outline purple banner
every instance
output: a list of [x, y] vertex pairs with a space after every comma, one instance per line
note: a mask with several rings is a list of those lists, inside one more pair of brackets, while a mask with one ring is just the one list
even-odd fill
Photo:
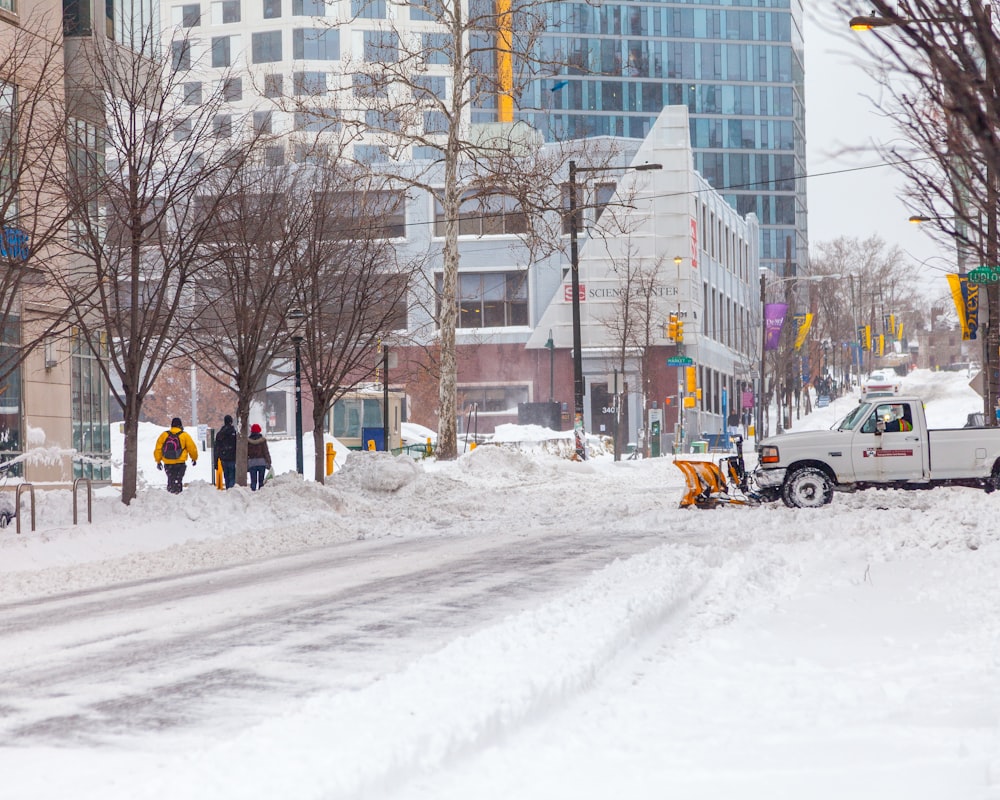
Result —
[[770, 303], [765, 305], [764, 309], [765, 319], [765, 343], [764, 347], [765, 351], [774, 351], [778, 349], [783, 325], [788, 306], [786, 303]]

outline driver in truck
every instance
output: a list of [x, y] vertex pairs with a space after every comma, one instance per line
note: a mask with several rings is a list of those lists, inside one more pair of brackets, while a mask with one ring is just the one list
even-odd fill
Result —
[[886, 432], [903, 432], [913, 430], [912, 422], [909, 418], [909, 407], [901, 404], [894, 404], [889, 406], [883, 417]]

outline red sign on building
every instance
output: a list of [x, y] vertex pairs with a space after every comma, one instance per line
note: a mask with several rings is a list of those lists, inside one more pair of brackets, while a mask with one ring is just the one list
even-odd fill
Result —
[[[564, 284], [564, 302], [571, 303], [573, 299], [572, 288], [572, 284]], [[586, 298], [586, 288], [584, 284], [579, 284], [579, 301], [584, 302]]]

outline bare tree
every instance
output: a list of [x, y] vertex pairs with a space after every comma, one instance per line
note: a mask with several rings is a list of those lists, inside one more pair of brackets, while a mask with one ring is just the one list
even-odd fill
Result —
[[[883, 111], [896, 122], [910, 145], [888, 151], [908, 179], [910, 191], [945, 235], [954, 237], [959, 248], [960, 265], [965, 268], [971, 260], [990, 266], [997, 266], [998, 210], [997, 166], [1000, 162], [1000, 40], [989, 3], [979, 0], [910, 0], [902, 4], [880, 0], [871, 0], [871, 17], [856, 18], [857, 27], [869, 27], [868, 35], [856, 37], [869, 56], [871, 68], [884, 90]], [[987, 424], [995, 424], [994, 410], [1000, 396], [995, 374], [1000, 343], [1000, 287], [995, 283], [986, 286], [988, 320], [984, 353], [991, 373], [983, 384]], [[857, 11], [845, 0], [839, 0], [837, 6], [846, 16]]]
[[[438, 372], [438, 458], [452, 459], [457, 456], [457, 387], [456, 330], [458, 323], [459, 234], [477, 219], [498, 220], [525, 240], [531, 236], [535, 207], [553, 208], [560, 201], [555, 176], [564, 166], [564, 159], [539, 159], [541, 136], [522, 123], [513, 123], [513, 107], [530, 81], [560, 72], [556, 54], [543, 54], [538, 42], [549, 24], [545, 6], [523, 0], [495, 4], [490, 0], [417, 0], [409, 5], [409, 18], [423, 24], [401, 31], [386, 14], [381, 0], [355, 3], [354, 14], [372, 20], [372, 30], [365, 31], [361, 49], [356, 46], [344, 60], [345, 84], [332, 112], [323, 85], [311, 99], [303, 86], [285, 102], [301, 115], [325, 116], [342, 126], [343, 137], [364, 141], [364, 159], [377, 162], [399, 184], [433, 196], [441, 239], [440, 279], [430, 288], [436, 293], [437, 327], [431, 344]], [[484, 125], [475, 117], [494, 107], [500, 124]], [[535, 247], [560, 241], [549, 236], [533, 236]], [[409, 154], [405, 167], [393, 167], [393, 162]]]
[[[74, 311], [74, 320], [86, 341], [96, 348], [106, 333], [111, 342], [100, 361], [124, 416], [125, 436], [122, 500], [127, 505], [137, 493], [137, 429], [143, 403], [163, 366], [180, 352], [189, 332], [193, 308], [190, 289], [200, 263], [199, 250], [210, 233], [219, 202], [246, 151], [234, 138], [224, 138], [214, 119], [224, 100], [223, 87], [203, 98], [200, 105], [181, 104], [183, 77], [168, 59], [144, 57], [141, 53], [155, 53], [153, 33], [147, 29], [137, 52], [97, 38], [78, 51], [76, 70], [90, 75], [90, 90], [79, 93], [80, 110], [69, 109], [72, 117], [92, 118], [95, 108], [103, 114], [105, 128], [94, 133], [78, 128], [70, 144], [71, 162], [63, 185], [75, 211], [67, 239], [74, 266], [60, 283]], [[212, 185], [213, 194], [205, 196], [203, 185]]]
[[[301, 329], [302, 371], [312, 399], [315, 481], [325, 481], [324, 432], [326, 415], [337, 399], [374, 375], [381, 362], [380, 348], [395, 340], [392, 335], [406, 327], [406, 302], [413, 277], [423, 265], [399, 260], [392, 238], [403, 234], [392, 221], [394, 212], [402, 206], [402, 196], [385, 185], [336, 168], [315, 169], [305, 232], [292, 266], [296, 305], [305, 313]], [[352, 184], [351, 191], [340, 188]]]
[[[244, 163], [231, 177], [225, 174], [216, 199], [217, 214], [198, 251], [203, 263], [196, 281], [195, 300], [197, 311], [192, 320], [191, 334], [182, 346], [186, 353], [212, 365], [215, 378], [235, 391], [236, 416], [240, 430], [248, 431], [251, 403], [266, 384], [277, 357], [287, 354], [288, 340], [287, 313], [294, 304], [292, 280], [301, 243], [312, 233], [312, 171], [286, 166], [264, 166], [262, 158]], [[241, 436], [237, 442], [236, 472], [238, 484], [246, 486], [246, 438]], [[210, 183], [204, 191], [214, 192]]]
[[818, 313], [816, 323], [817, 337], [836, 343], [858, 343], [858, 327], [867, 326], [876, 337], [883, 329], [886, 316], [891, 315], [897, 325], [915, 335], [926, 319], [925, 301], [912, 277], [914, 269], [912, 259], [896, 246], [890, 246], [880, 237], [876, 235], [863, 239], [844, 237], [814, 244], [811, 259], [812, 275], [840, 276], [834, 280], [842, 286], [846, 280], [848, 291], [826, 291], [826, 280], [809, 284], [817, 304]]

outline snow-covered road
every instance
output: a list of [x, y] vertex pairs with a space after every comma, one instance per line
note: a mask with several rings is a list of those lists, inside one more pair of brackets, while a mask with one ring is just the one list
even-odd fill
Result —
[[149, 489], [130, 508], [101, 497], [92, 526], [70, 526], [66, 493], [39, 493], [39, 532], [0, 535], [0, 796], [33, 800], [198, 800], [359, 800], [578, 800], [690, 798], [1000, 800], [1000, 495], [965, 489], [839, 495], [824, 509], [750, 508], [678, 509], [682, 478], [669, 459], [578, 465], [541, 455], [485, 448], [452, 464], [407, 465], [364, 456], [324, 489], [285, 475], [255, 495], [194, 484], [179, 498]]

